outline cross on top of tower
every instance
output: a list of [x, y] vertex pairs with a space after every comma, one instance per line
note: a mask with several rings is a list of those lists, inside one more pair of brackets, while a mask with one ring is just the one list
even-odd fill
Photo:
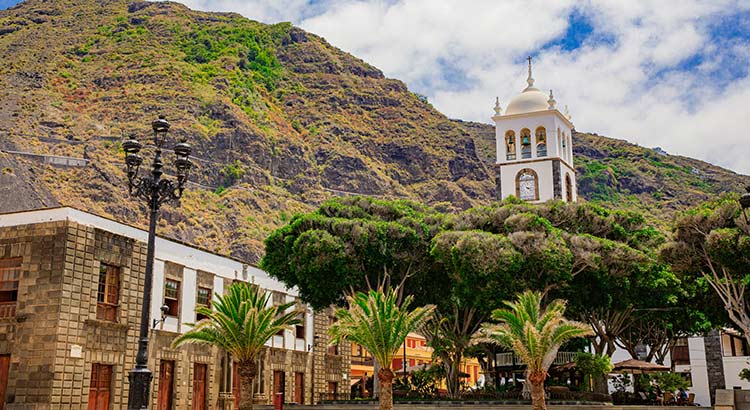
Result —
[[528, 88], [532, 88], [534, 84], [534, 80], [532, 76], [532, 58], [533, 57], [529, 56], [527, 57], [528, 63], [528, 79], [527, 77]]

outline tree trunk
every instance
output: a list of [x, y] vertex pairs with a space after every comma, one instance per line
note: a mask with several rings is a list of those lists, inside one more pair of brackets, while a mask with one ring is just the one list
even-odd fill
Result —
[[379, 410], [393, 410], [393, 404], [392, 383], [395, 376], [392, 370], [388, 368], [381, 368], [378, 372], [378, 378], [380, 382]]
[[373, 358], [374, 367], [373, 382], [373, 388], [372, 397], [374, 398], [378, 398], [380, 393], [380, 378], [377, 376], [382, 368], [378, 361], [377, 360]]
[[546, 406], [544, 385], [544, 381], [546, 378], [546, 372], [534, 372], [529, 374], [528, 379], [530, 385], [531, 391], [532, 410], [546, 410]]
[[253, 410], [253, 381], [257, 374], [257, 365], [255, 360], [245, 360], [239, 362], [238, 368], [239, 380], [239, 394], [240, 396], [238, 410]]

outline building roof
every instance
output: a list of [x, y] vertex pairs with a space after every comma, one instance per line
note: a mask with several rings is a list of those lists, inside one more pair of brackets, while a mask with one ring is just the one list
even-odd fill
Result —
[[538, 89], [534, 87], [528, 87], [511, 100], [506, 110], [505, 115], [509, 115], [548, 110], [549, 105], [548, 102], [548, 97]]

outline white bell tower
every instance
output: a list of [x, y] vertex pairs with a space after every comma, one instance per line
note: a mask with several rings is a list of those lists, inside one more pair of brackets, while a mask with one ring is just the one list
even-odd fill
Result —
[[492, 118], [496, 127], [496, 144], [497, 158], [495, 166], [497, 197], [499, 201], [512, 195], [529, 202], [539, 203], [554, 199], [572, 202], [577, 200], [576, 175], [574, 167], [571, 136], [574, 128], [566, 106], [564, 115], [558, 109], [551, 89], [547, 95], [535, 87], [532, 75], [531, 57], [528, 57], [528, 86], [517, 96], [512, 99], [504, 113], [497, 98], [494, 106], [495, 114]]

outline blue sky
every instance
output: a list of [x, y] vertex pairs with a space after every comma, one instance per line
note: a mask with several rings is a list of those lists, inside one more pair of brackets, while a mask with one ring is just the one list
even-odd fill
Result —
[[[427, 96], [434, 106], [452, 118], [489, 122], [496, 95], [503, 106], [525, 86], [525, 56], [534, 55], [534, 75], [538, 88], [553, 89], [560, 108], [569, 105], [577, 129], [624, 139], [649, 147], [660, 146], [669, 152], [695, 157], [750, 175], [750, 114], [750, 0], [473, 0], [469, 2], [462, 0], [182, 0], [189, 7], [202, 10], [238, 12], [252, 19], [267, 22], [288, 21], [326, 38], [330, 43], [359, 57], [383, 70], [387, 76], [404, 80], [411, 90]], [[0, 8], [9, 6], [16, 1], [0, 0]]]
[[0, 10], [5, 9], [6, 9], [20, 2], [19, 1], [13, 0], [0, 0]]

